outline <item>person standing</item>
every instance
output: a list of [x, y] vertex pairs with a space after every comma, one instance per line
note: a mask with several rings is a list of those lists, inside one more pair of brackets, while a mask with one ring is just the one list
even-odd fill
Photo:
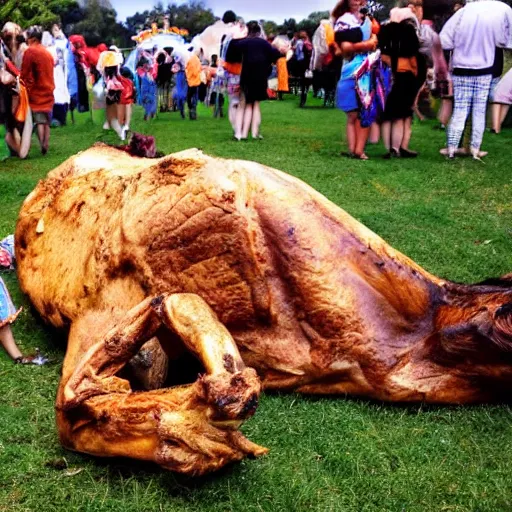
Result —
[[237, 111], [235, 133], [234, 138], [238, 140], [247, 139], [250, 129], [253, 139], [262, 139], [260, 132], [261, 117], [260, 102], [268, 99], [267, 91], [268, 85], [268, 77], [271, 71], [271, 65], [281, 57], [281, 53], [269, 43], [261, 37], [261, 27], [257, 21], [251, 21], [247, 24], [248, 36], [243, 39], [230, 41], [226, 61], [231, 62], [242, 62], [242, 68], [240, 81], [241, 95], [240, 105]]
[[370, 128], [361, 126], [360, 103], [357, 99], [355, 74], [364, 62], [369, 52], [374, 51], [378, 39], [372, 32], [372, 24], [370, 18], [361, 16], [360, 9], [360, 0], [340, 0], [331, 13], [334, 24], [335, 41], [337, 46], [337, 52], [343, 54], [343, 62], [340, 79], [337, 85], [336, 96], [336, 106], [347, 114], [346, 134], [348, 149], [348, 156], [362, 160], [369, 160], [364, 151]]
[[452, 51], [452, 74], [454, 97], [454, 109], [447, 133], [448, 147], [448, 158], [453, 159], [460, 142], [469, 113], [472, 112], [471, 153], [474, 159], [480, 159], [479, 154], [485, 128], [487, 103], [490, 91], [496, 48], [512, 48], [512, 8], [500, 1], [482, 0], [469, 3], [454, 14], [444, 26], [440, 34], [443, 49]]
[[300, 108], [304, 107], [306, 103], [307, 95], [310, 86], [312, 82], [312, 77], [306, 76], [310, 73], [310, 63], [313, 51], [313, 46], [306, 31], [301, 31], [299, 34], [295, 49], [296, 72], [300, 82]]
[[510, 106], [512, 103], [512, 70], [511, 68], [499, 82], [495, 90], [492, 107], [492, 131], [497, 134], [501, 132], [501, 126], [507, 116]]
[[33, 117], [33, 121], [37, 128], [37, 134], [40, 144], [42, 154], [45, 155], [48, 150], [50, 135], [50, 126], [52, 110], [54, 105], [54, 91], [55, 87], [54, 78], [54, 60], [52, 56], [44, 47], [41, 42], [43, 33], [41, 26], [34, 25], [27, 30], [27, 39], [28, 47], [24, 54], [21, 71], [21, 77], [24, 82], [28, 92], [29, 102]]
[[197, 107], [199, 88], [201, 84], [201, 75], [202, 67], [200, 59], [196, 53], [192, 52], [185, 66], [185, 73], [188, 87], [187, 94], [187, 103], [189, 111], [189, 120], [197, 120]]

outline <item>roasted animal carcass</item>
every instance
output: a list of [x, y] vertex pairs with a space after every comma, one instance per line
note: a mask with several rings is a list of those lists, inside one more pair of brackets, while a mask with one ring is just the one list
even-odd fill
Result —
[[[512, 380], [512, 281], [510, 276], [474, 286], [459, 285], [432, 276], [306, 184], [286, 174], [252, 162], [217, 159], [193, 149], [158, 159], [135, 158], [105, 145], [98, 145], [65, 161], [37, 186], [23, 204], [15, 233], [20, 284], [44, 319], [57, 327], [69, 328], [69, 341], [57, 402], [58, 427], [63, 444], [70, 448], [99, 455], [123, 455], [152, 460], [178, 471], [202, 473], [249, 454], [256, 455], [265, 450], [245, 440], [236, 427], [255, 410], [260, 384], [251, 368], [255, 368], [265, 388], [324, 394], [352, 394], [381, 400], [463, 403], [496, 399], [510, 391]], [[168, 387], [190, 351], [203, 363], [203, 376], [187, 387]]]

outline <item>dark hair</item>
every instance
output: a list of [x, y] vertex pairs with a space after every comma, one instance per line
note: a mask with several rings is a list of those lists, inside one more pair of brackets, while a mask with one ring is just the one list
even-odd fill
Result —
[[33, 25], [28, 29], [26, 33], [27, 35], [27, 40], [34, 38], [41, 42], [42, 38], [43, 31], [41, 26], [37, 25]]
[[347, 0], [340, 0], [335, 6], [332, 11], [331, 15], [335, 20], [342, 16], [344, 14], [348, 12], [349, 12], [349, 1]]
[[261, 33], [261, 28], [260, 24], [256, 21], [255, 22], [254, 20], [247, 23], [248, 34], [251, 35], [257, 35]]
[[229, 10], [225, 12], [222, 18], [222, 20], [225, 24], [232, 23], [236, 23], [237, 19], [237, 17], [235, 13], [231, 10]]

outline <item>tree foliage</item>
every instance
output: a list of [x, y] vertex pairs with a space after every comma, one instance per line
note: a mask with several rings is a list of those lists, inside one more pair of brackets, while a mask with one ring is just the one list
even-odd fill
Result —
[[32, 25], [41, 25], [45, 28], [49, 28], [53, 23], [60, 22], [61, 15], [70, 10], [78, 8], [78, 3], [74, 0], [4, 0], [0, 2], [0, 26], [9, 21], [15, 22], [21, 26], [26, 28]]

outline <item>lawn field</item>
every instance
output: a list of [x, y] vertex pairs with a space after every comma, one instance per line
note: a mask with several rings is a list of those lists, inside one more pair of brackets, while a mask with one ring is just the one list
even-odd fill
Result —
[[[304, 511], [489, 512], [512, 511], [512, 410], [509, 404], [465, 407], [399, 406], [342, 397], [323, 398], [281, 394], [263, 394], [257, 414], [242, 427], [248, 438], [271, 449], [268, 455], [256, 460], [246, 460], [207, 477], [194, 479], [166, 472], [157, 466], [120, 459], [106, 460], [69, 452], [59, 446], [53, 405], [65, 348], [65, 337], [43, 325], [20, 292], [14, 272], [2, 274], [16, 303], [25, 307], [13, 329], [22, 351], [31, 353], [37, 346], [53, 360], [45, 367], [16, 366], [0, 351], [0, 512], [41, 511], [197, 512]], [[415, 123], [411, 147], [421, 152], [418, 160], [384, 160], [382, 145], [368, 147], [369, 162], [342, 158], [344, 115], [339, 111], [322, 108], [320, 101], [310, 100], [307, 109], [296, 108], [298, 100], [290, 96], [284, 101], [263, 104], [262, 141], [232, 142], [228, 119], [213, 119], [207, 108], [199, 108], [199, 121], [182, 120], [178, 114], [163, 114], [149, 123], [143, 123], [141, 109], [136, 110], [132, 129], [156, 136], [158, 148], [166, 153], [197, 147], [214, 156], [253, 160], [283, 170], [304, 180], [429, 271], [451, 280], [470, 283], [512, 272], [512, 129], [497, 135], [485, 134], [483, 149], [490, 151], [483, 164], [466, 158], [448, 162], [438, 155], [446, 136], [433, 122]], [[79, 114], [75, 125], [53, 130], [48, 156], [40, 156], [35, 139], [29, 160], [0, 162], [0, 239], [13, 232], [21, 202], [40, 179], [69, 156], [99, 141], [117, 143], [115, 135], [102, 132], [103, 116], [96, 111], [93, 124], [90, 114]]]

